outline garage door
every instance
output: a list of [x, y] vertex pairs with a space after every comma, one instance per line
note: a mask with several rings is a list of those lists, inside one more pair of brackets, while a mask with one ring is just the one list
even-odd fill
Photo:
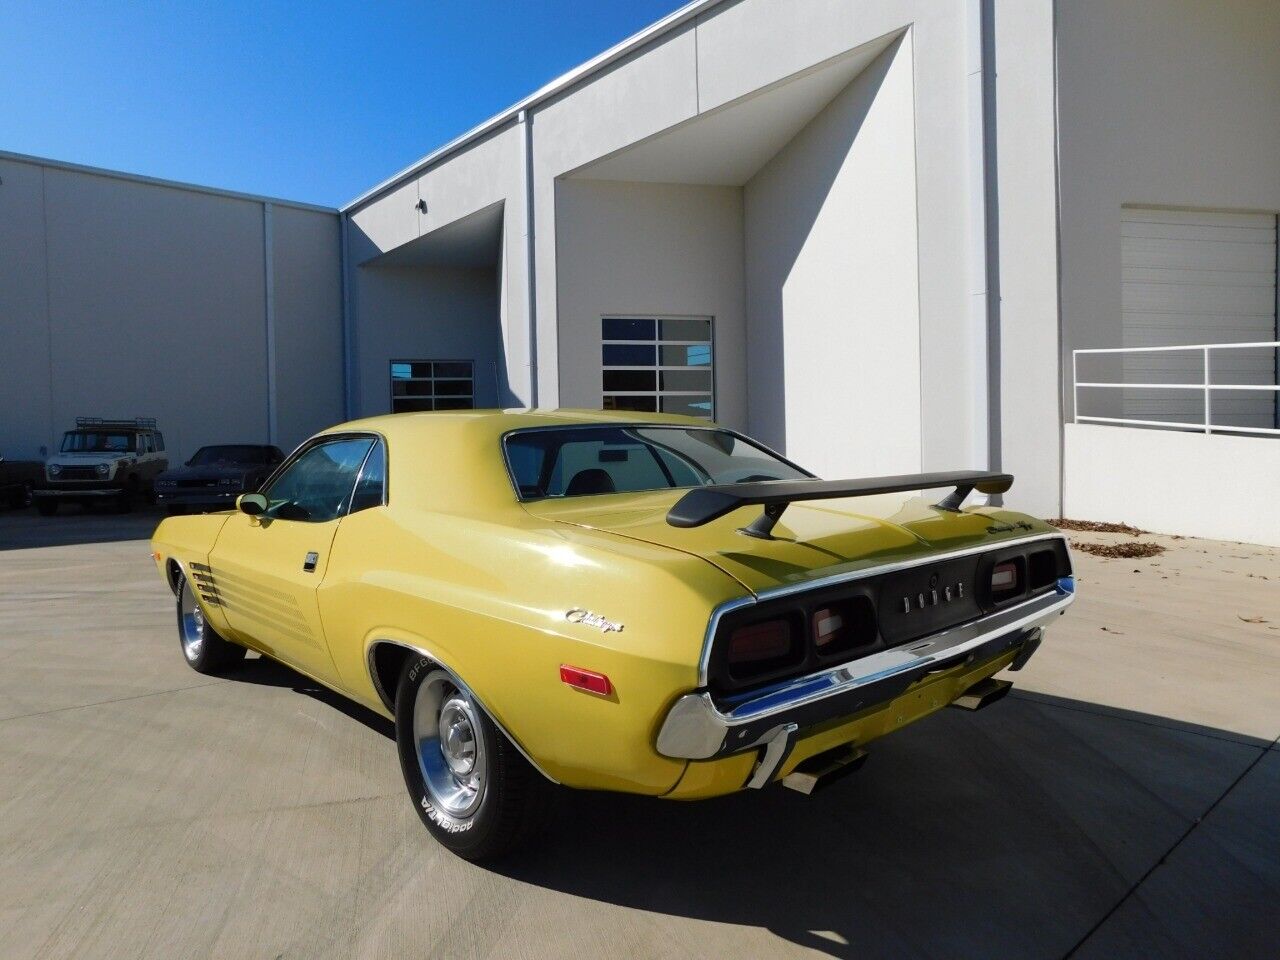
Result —
[[[1122, 209], [1122, 282], [1123, 342], [1126, 347], [1276, 340], [1276, 217], [1272, 215], [1132, 208]], [[1124, 417], [1153, 420], [1203, 421], [1203, 396], [1192, 391], [1125, 390]], [[1124, 378], [1127, 382], [1202, 382], [1204, 364], [1199, 353], [1125, 355]], [[1212, 394], [1213, 422], [1241, 426], [1270, 427], [1276, 425], [1276, 397], [1267, 392], [1219, 391]], [[1276, 384], [1276, 351], [1256, 349], [1213, 353], [1212, 381], [1222, 383]]]

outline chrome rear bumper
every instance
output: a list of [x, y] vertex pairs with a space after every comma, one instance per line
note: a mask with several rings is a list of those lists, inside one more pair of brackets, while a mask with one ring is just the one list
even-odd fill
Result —
[[1053, 591], [973, 621], [906, 644], [778, 684], [720, 708], [707, 691], [692, 692], [676, 700], [657, 733], [657, 752], [669, 758], [707, 760], [765, 746], [765, 755], [750, 786], [756, 786], [762, 768], [771, 774], [786, 756], [794, 739], [815, 724], [869, 710], [892, 701], [925, 676], [964, 663], [981, 663], [1038, 639], [1038, 630], [1061, 613], [1074, 599], [1074, 579], [1064, 576]]

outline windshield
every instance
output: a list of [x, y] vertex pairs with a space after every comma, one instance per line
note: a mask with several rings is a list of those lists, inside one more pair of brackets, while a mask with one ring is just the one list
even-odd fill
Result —
[[522, 500], [622, 492], [634, 492], [754, 481], [806, 479], [812, 475], [741, 437], [720, 429], [638, 425], [630, 426], [594, 426], [516, 431], [505, 438], [506, 457], [514, 484]]
[[99, 431], [68, 431], [64, 436], [61, 448], [62, 452], [135, 452], [136, 448], [135, 434], [127, 432]]
[[200, 448], [191, 459], [190, 464], [194, 466], [204, 466], [224, 464], [240, 464], [259, 465], [269, 462], [270, 448], [256, 445], [220, 445]]

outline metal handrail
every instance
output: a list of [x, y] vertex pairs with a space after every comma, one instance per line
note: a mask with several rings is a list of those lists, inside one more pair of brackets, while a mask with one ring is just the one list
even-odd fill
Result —
[[[1177, 345], [1173, 346], [1103, 348], [1082, 348], [1072, 350], [1073, 423], [1088, 422], [1198, 430], [1205, 433], [1222, 432], [1280, 436], [1280, 428], [1244, 427], [1213, 423], [1211, 393], [1216, 390], [1275, 392], [1280, 399], [1280, 384], [1233, 384], [1213, 383], [1211, 376], [1210, 352], [1218, 350], [1261, 349], [1280, 349], [1280, 341], [1257, 342]], [[1158, 421], [1131, 418], [1079, 415], [1079, 392], [1081, 388], [1092, 389], [1201, 390], [1204, 400], [1204, 422]], [[1197, 383], [1144, 383], [1079, 381], [1078, 362], [1080, 355], [1153, 353], [1200, 352], [1203, 359], [1203, 379]]]

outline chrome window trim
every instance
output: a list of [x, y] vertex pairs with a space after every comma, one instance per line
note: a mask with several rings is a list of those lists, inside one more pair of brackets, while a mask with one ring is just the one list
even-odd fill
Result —
[[[383, 458], [383, 477], [381, 483], [381, 495], [377, 506], [386, 506], [389, 500], [387, 495], [389, 467], [385, 442], [379, 437], [372, 445], [362, 461], [350, 494], [348, 495], [347, 508], [342, 517], [348, 516], [353, 512], [359, 512], [351, 509], [354, 504], [354, 494], [359, 488], [370, 460], [376, 450], [381, 449]], [[369, 509], [376, 505], [371, 505], [360, 509]]]
[[698, 669], [698, 688], [705, 688], [708, 684], [709, 668], [712, 644], [720, 622], [725, 615], [749, 605], [855, 581], [882, 574], [889, 574], [985, 552], [1042, 541], [1062, 541], [1070, 558], [1070, 550], [1065, 535], [1057, 534], [1039, 534], [1005, 540], [894, 563], [876, 565], [858, 570], [775, 587], [725, 602], [713, 610], [705, 633]]

